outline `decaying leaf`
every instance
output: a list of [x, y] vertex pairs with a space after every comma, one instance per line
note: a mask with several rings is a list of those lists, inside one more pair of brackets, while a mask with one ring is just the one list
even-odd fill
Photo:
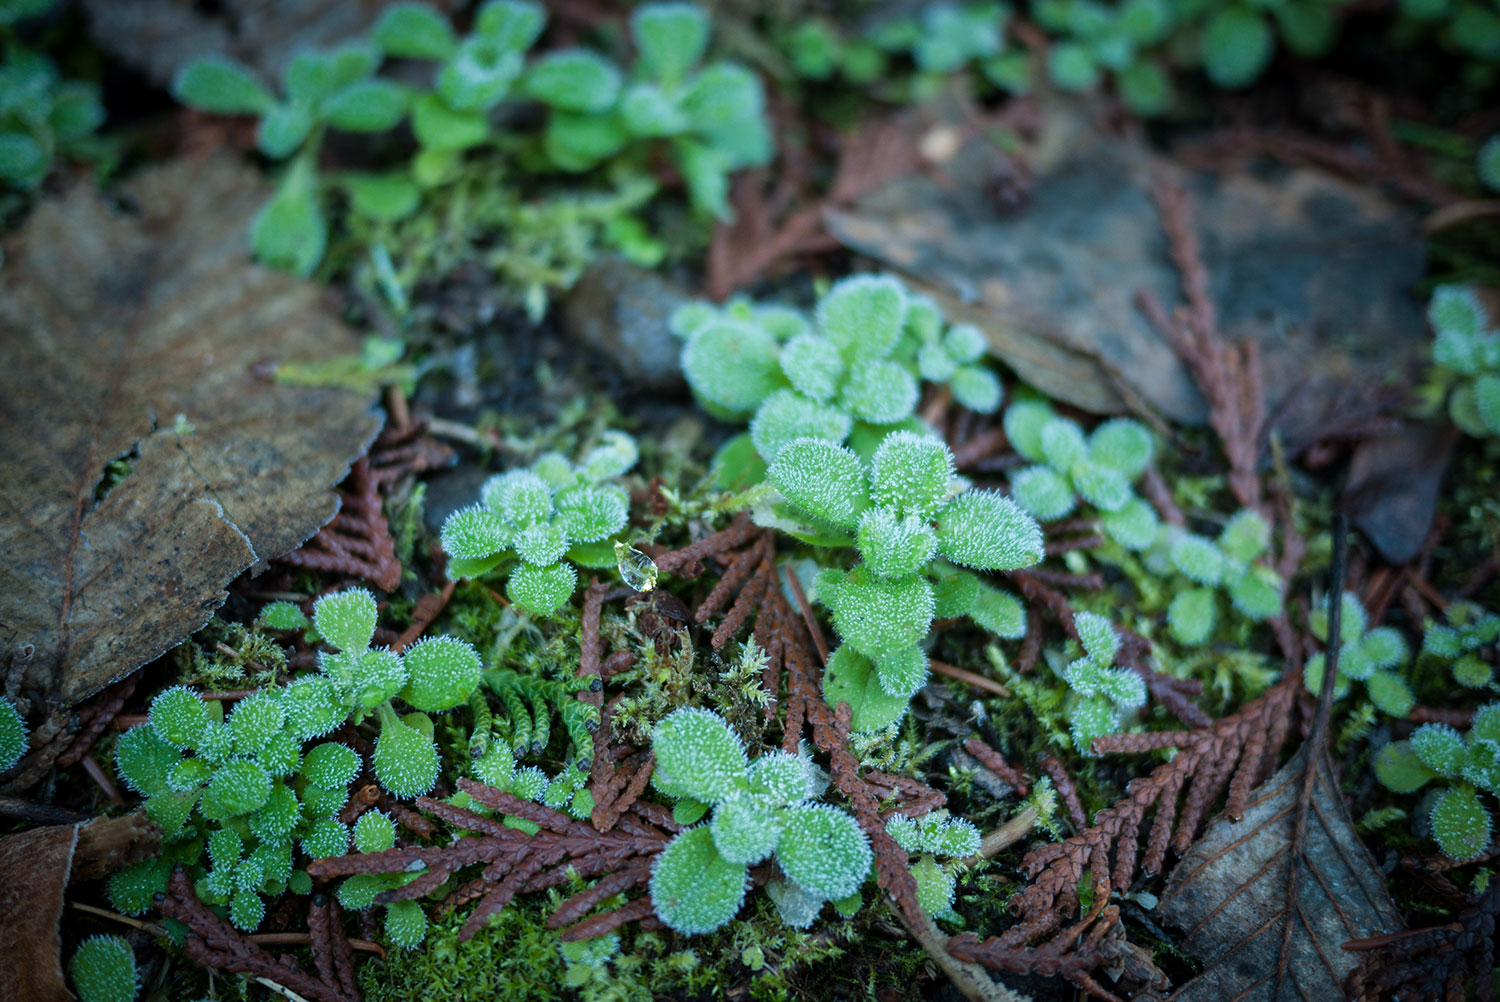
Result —
[[70, 1002], [74, 998], [65, 985], [61, 959], [60, 918], [68, 885], [74, 881], [96, 879], [139, 860], [158, 847], [160, 831], [139, 813], [119, 818], [98, 818], [84, 824], [42, 827], [0, 839], [0, 956], [6, 959], [5, 977], [0, 978], [0, 1002]]
[[[1278, 962], [1282, 955], [1295, 820], [1309, 750], [1306, 746], [1253, 794], [1240, 822], [1221, 816], [1175, 868], [1159, 903], [1159, 917], [1185, 931], [1181, 946], [1207, 963], [1204, 971], [1170, 997], [1177, 1002], [1278, 1001], [1276, 993]], [[1401, 919], [1370, 856], [1357, 838], [1324, 753], [1314, 752], [1316, 762], [1285, 978], [1278, 1002], [1341, 999], [1344, 980], [1359, 958], [1341, 944], [1400, 927]]]
[[134, 213], [112, 207], [86, 187], [42, 206], [5, 247], [5, 268], [0, 274], [0, 342], [7, 346], [0, 374], [0, 490], [0, 646], [34, 646], [27, 680], [56, 700], [73, 703], [153, 658], [199, 628], [225, 596], [224, 586], [248, 566], [295, 548], [334, 515], [338, 502], [331, 490], [379, 429], [369, 399], [340, 390], [282, 387], [257, 374], [267, 362], [321, 358], [355, 349], [352, 336], [320, 302], [318, 289], [248, 263], [245, 228], [267, 192], [252, 170], [225, 159], [171, 164], [138, 177], [124, 189]]
[[864, 197], [852, 211], [824, 213], [829, 230], [846, 245], [893, 267], [936, 294], [947, 312], [986, 331], [993, 353], [1034, 386], [1056, 399], [1093, 412], [1118, 412], [1138, 398], [1174, 423], [1203, 424], [1208, 412], [1185, 367], [1142, 314], [1135, 297], [1144, 290], [1166, 304], [1176, 301], [1178, 282], [1150, 193], [1154, 180], [1167, 175], [1190, 191], [1222, 330], [1232, 343], [1252, 338], [1259, 343], [1272, 424], [1293, 451], [1321, 433], [1333, 419], [1372, 405], [1389, 376], [1424, 360], [1429, 340], [1411, 289], [1422, 274], [1423, 258], [1414, 216], [1373, 192], [1312, 169], [1296, 169], [1269, 182], [1247, 175], [1219, 176], [1181, 171], [1138, 144], [1104, 135], [1081, 120], [1076, 106], [1046, 105], [1040, 137], [1027, 157], [1037, 179], [1024, 209], [996, 202], [990, 182], [1006, 158], [990, 137], [975, 134], [942, 164], [939, 176], [908, 175]]

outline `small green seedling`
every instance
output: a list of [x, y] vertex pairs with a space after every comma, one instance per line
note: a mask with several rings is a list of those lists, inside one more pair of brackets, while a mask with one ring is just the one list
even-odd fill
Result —
[[1433, 781], [1449, 784], [1434, 802], [1429, 817], [1432, 835], [1442, 852], [1456, 859], [1472, 859], [1489, 849], [1493, 825], [1489, 808], [1476, 790], [1494, 795], [1500, 792], [1500, 703], [1492, 703], [1478, 710], [1466, 736], [1446, 725], [1424, 724], [1407, 740], [1389, 743], [1375, 759], [1376, 777], [1394, 793], [1413, 793]]
[[1177, 589], [1168, 609], [1168, 626], [1175, 640], [1189, 646], [1203, 645], [1212, 635], [1220, 619], [1219, 593], [1226, 595], [1233, 610], [1256, 623], [1279, 616], [1283, 608], [1283, 583], [1272, 568], [1256, 562], [1270, 550], [1270, 527], [1260, 514], [1245, 508], [1230, 519], [1215, 540], [1176, 527], [1162, 533], [1154, 563], [1164, 563], [1191, 582], [1189, 587]]
[[1024, 634], [1024, 618], [1019, 602], [954, 566], [982, 570], [1013, 570], [1037, 563], [1043, 556], [1043, 536], [1035, 521], [998, 492], [973, 490], [955, 475], [951, 451], [938, 439], [900, 430], [885, 437], [867, 467], [854, 452], [821, 438], [798, 438], [779, 450], [767, 476], [801, 523], [781, 523], [809, 542], [856, 548], [864, 561], [848, 571], [828, 568], [816, 576], [816, 599], [832, 610], [834, 626], [844, 642], [830, 657], [824, 690], [829, 703], [849, 702], [855, 731], [878, 730], [902, 718], [911, 697], [927, 682], [929, 662], [921, 646], [935, 617], [971, 616], [1014, 637]]
[[1421, 660], [1438, 662], [1447, 666], [1456, 682], [1467, 688], [1485, 688], [1494, 686], [1493, 665], [1483, 655], [1487, 650], [1492, 655], [1500, 636], [1500, 616], [1483, 609], [1473, 602], [1450, 602], [1444, 611], [1446, 623], [1440, 624], [1429, 621], [1425, 630], [1420, 653]]
[[868, 839], [852, 816], [834, 806], [818, 803], [827, 780], [808, 758], [775, 750], [749, 762], [743, 743], [719, 714], [699, 708], [681, 708], [661, 720], [653, 731], [652, 746], [657, 765], [651, 781], [661, 792], [678, 800], [675, 815], [685, 824], [709, 815], [708, 821], [679, 833], [655, 860], [650, 885], [651, 901], [658, 917], [673, 930], [688, 935], [706, 933], [726, 925], [741, 909], [749, 881], [748, 866], [773, 858], [789, 886], [780, 897], [798, 902], [789, 924], [805, 925], [806, 902], [840, 901], [856, 894], [868, 873], [873, 858]]
[[1158, 523], [1152, 508], [1134, 494], [1131, 484], [1149, 467], [1154, 453], [1154, 441], [1146, 427], [1125, 418], [1103, 422], [1086, 438], [1078, 423], [1056, 415], [1045, 401], [1027, 400], [1013, 403], [1004, 414], [1004, 427], [1012, 448], [1034, 464], [1018, 471], [1011, 479], [1012, 496], [1021, 507], [1043, 522], [1059, 519], [1074, 511], [1079, 497], [1101, 512], [1101, 525], [1107, 534], [1128, 549], [1141, 549], [1157, 539]]
[[481, 488], [481, 503], [454, 512], [444, 523], [441, 542], [450, 559], [447, 573], [454, 579], [508, 572], [507, 591], [512, 601], [524, 611], [541, 616], [553, 614], [572, 596], [578, 575], [569, 560], [591, 567], [612, 567], [617, 562], [611, 537], [623, 530], [628, 519], [628, 493], [612, 481], [631, 469], [638, 455], [634, 440], [620, 432], [612, 432], [577, 465], [555, 453], [542, 456], [532, 466], [491, 477]]
[[[1364, 681], [1369, 700], [1382, 712], [1397, 718], [1406, 716], [1415, 704], [1415, 699], [1405, 679], [1394, 670], [1409, 660], [1410, 652], [1402, 633], [1391, 627], [1369, 627], [1367, 613], [1355, 595], [1346, 592], [1342, 597], [1341, 622], [1341, 640], [1337, 675], [1334, 685], [1334, 698], [1341, 698], [1349, 692], [1353, 681]], [[1325, 654], [1317, 653], [1308, 658], [1304, 672], [1305, 685], [1314, 695], [1320, 691], [1325, 663]], [[1320, 608], [1309, 614], [1310, 626], [1315, 636], [1326, 644], [1328, 624], [1326, 610]]]
[[[962, 860], [978, 854], [982, 839], [976, 827], [967, 820], [951, 816], [946, 810], [938, 810], [916, 819], [899, 814], [892, 816], [885, 826], [887, 831], [906, 852], [920, 855], [917, 861], [910, 867], [917, 884], [917, 900], [924, 910], [933, 916], [956, 917], [952, 911], [956, 884], [953, 860]], [[950, 862], [946, 864], [937, 862], [939, 856], [948, 857]]]
[[1475, 291], [1469, 287], [1441, 286], [1435, 291], [1428, 308], [1428, 320], [1435, 333], [1433, 352], [1442, 385], [1448, 390], [1448, 414], [1465, 433], [1475, 437], [1500, 436], [1500, 331], [1490, 326], [1490, 320]]
[[1145, 705], [1147, 694], [1145, 683], [1141, 676], [1130, 668], [1114, 668], [1114, 661], [1119, 649], [1120, 639], [1112, 623], [1103, 616], [1087, 612], [1075, 614], [1075, 625], [1083, 650], [1082, 656], [1070, 662], [1060, 674], [1072, 691], [1066, 710], [1076, 748], [1086, 755], [1094, 755], [1092, 743], [1095, 738], [1120, 732], [1128, 716]]

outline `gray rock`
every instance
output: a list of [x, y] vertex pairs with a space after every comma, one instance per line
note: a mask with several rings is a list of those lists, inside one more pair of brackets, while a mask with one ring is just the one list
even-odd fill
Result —
[[685, 385], [678, 362], [682, 342], [669, 330], [668, 321], [674, 311], [693, 298], [683, 289], [661, 278], [658, 274], [617, 258], [605, 257], [590, 266], [563, 301], [561, 315], [562, 325], [567, 334], [603, 355], [621, 377], [646, 389], [674, 389]]

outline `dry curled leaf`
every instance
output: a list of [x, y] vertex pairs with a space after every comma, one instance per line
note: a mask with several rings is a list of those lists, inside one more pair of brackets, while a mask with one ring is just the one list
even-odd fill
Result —
[[1174, 870], [1160, 901], [1158, 915], [1186, 931], [1181, 946], [1207, 963], [1204, 971], [1170, 997], [1178, 1002], [1245, 1000], [1316, 1002], [1343, 997], [1343, 982], [1359, 958], [1341, 944], [1400, 927], [1401, 919], [1372, 860], [1357, 837], [1324, 754], [1312, 750], [1316, 762], [1291, 933], [1285, 952], [1286, 974], [1276, 994], [1286, 925], [1290, 867], [1295, 866], [1294, 825], [1310, 751], [1306, 746], [1251, 796], [1241, 821], [1219, 817]]
[[0, 549], [0, 646], [34, 645], [27, 681], [55, 700], [73, 703], [142, 665], [199, 628], [225, 596], [224, 585], [259, 559], [273, 558], [299, 545], [336, 513], [332, 489], [378, 431], [378, 417], [367, 398], [341, 390], [282, 387], [256, 375], [263, 363], [318, 359], [355, 350], [354, 338], [320, 302], [317, 288], [248, 263], [245, 228], [268, 192], [253, 171], [226, 158], [170, 164], [137, 177], [122, 192], [135, 211], [116, 209], [86, 186], [41, 207], [5, 247], [5, 268], [0, 274], [0, 342], [8, 347], [0, 376]]

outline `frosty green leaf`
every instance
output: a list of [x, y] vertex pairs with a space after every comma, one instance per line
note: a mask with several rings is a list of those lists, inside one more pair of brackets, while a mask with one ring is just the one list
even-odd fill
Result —
[[148, 721], [152, 729], [160, 739], [177, 748], [184, 749], [196, 746], [208, 721], [208, 711], [204, 703], [194, 691], [184, 686], [174, 686], [161, 691], [152, 701], [148, 714]]
[[870, 474], [871, 494], [877, 504], [894, 508], [900, 515], [914, 515], [925, 518], [933, 514], [945, 498], [955, 473], [953, 455], [944, 443], [935, 438], [899, 430], [886, 436], [872, 458]]
[[674, 796], [685, 796], [713, 804], [733, 790], [736, 780], [742, 780], [748, 765], [743, 744], [720, 715], [708, 710], [688, 707], [675, 710], [656, 725], [652, 735], [652, 749], [658, 762], [652, 781], [661, 789]]
[[920, 392], [916, 381], [906, 369], [894, 362], [881, 359], [862, 359], [853, 361], [840, 395], [840, 402], [855, 417], [874, 424], [891, 424], [913, 413]]
[[138, 978], [135, 957], [128, 943], [118, 937], [110, 935], [95, 935], [84, 940], [74, 954], [69, 966], [69, 971], [80, 1002], [133, 1002], [138, 993]]
[[743, 324], [720, 323], [698, 329], [688, 339], [681, 356], [681, 367], [698, 400], [714, 415], [728, 419], [748, 418], [770, 393], [787, 384], [781, 370], [778, 344], [771, 336], [758, 328]]
[[720, 800], [716, 806], [709, 826], [715, 846], [721, 856], [730, 863], [753, 865], [769, 857], [776, 848], [781, 835], [782, 826], [777, 810], [762, 797], [746, 793], [737, 793]]
[[1445, 854], [1456, 859], [1469, 859], [1479, 855], [1489, 847], [1491, 832], [1491, 822], [1488, 812], [1473, 789], [1465, 785], [1445, 790], [1433, 807], [1430, 818], [1434, 839]]
[[431, 737], [398, 718], [387, 704], [380, 707], [381, 729], [371, 761], [377, 779], [382, 787], [398, 798], [407, 799], [427, 793], [436, 782], [440, 769], [438, 752]]
[[467, 642], [452, 636], [427, 637], [408, 648], [403, 657], [408, 679], [407, 684], [400, 694], [402, 699], [416, 709], [431, 713], [450, 709], [463, 703], [479, 685], [482, 667], [477, 651]]
[[907, 299], [904, 287], [892, 277], [856, 276], [837, 282], [817, 304], [816, 323], [821, 333], [830, 340], [848, 361], [883, 359], [890, 353], [901, 333], [907, 308]]
[[1021, 508], [1041, 521], [1051, 521], [1064, 517], [1074, 509], [1076, 503], [1074, 490], [1070, 482], [1047, 466], [1038, 465], [1023, 469], [1013, 476], [1011, 482], [1012, 497]]
[[320, 635], [340, 651], [354, 653], [365, 651], [372, 640], [377, 620], [377, 606], [373, 595], [368, 590], [356, 588], [324, 596], [314, 606], [314, 625]]
[[804, 333], [794, 338], [783, 347], [780, 356], [780, 365], [787, 378], [798, 392], [812, 399], [825, 402], [833, 397], [842, 383], [845, 373], [844, 361], [835, 344], [828, 339]]
[[507, 592], [511, 600], [527, 612], [543, 616], [550, 615], [565, 604], [571, 596], [576, 584], [576, 572], [570, 564], [560, 563], [545, 567], [523, 564], [519, 565], [512, 572], [507, 584]]
[[847, 449], [820, 439], [804, 438], [789, 443], [781, 449], [768, 471], [768, 479], [793, 505], [816, 518], [850, 530], [855, 528], [862, 513], [868, 506], [868, 489], [863, 469], [857, 456]]
[[940, 552], [955, 563], [982, 570], [1013, 570], [1033, 565], [1041, 560], [1044, 554], [1042, 533], [1037, 523], [1011, 500], [995, 492], [971, 490], [959, 496], [937, 515], [937, 528]]
[[386, 54], [402, 58], [440, 60], [448, 59], [456, 48], [457, 42], [447, 19], [431, 6], [425, 3], [406, 2], [393, 5], [385, 10], [372, 31], [372, 39]]
[[929, 631], [934, 609], [932, 586], [924, 579], [917, 577], [890, 579], [881, 578], [867, 567], [859, 565], [842, 577], [820, 577], [818, 583], [819, 599], [832, 610], [834, 625], [843, 639], [861, 653], [877, 659], [894, 655], [918, 643]]
[[657, 916], [670, 928], [685, 935], [695, 935], [712, 931], [728, 923], [742, 906], [748, 881], [747, 867], [726, 861], [716, 850], [710, 830], [706, 825], [680, 832], [655, 859], [649, 886], [652, 904]]
[[811, 804], [788, 809], [784, 830], [776, 851], [777, 863], [789, 878], [813, 893], [830, 900], [846, 897], [858, 889], [868, 873], [873, 856], [867, 837], [852, 817], [828, 805]]
[[644, 5], [633, 11], [630, 19], [631, 31], [643, 62], [653, 77], [670, 86], [681, 80], [702, 56], [707, 46], [709, 29], [708, 18], [700, 8], [691, 3], [654, 3]]
[[881, 688], [889, 695], [909, 699], [925, 685], [929, 676], [928, 659], [919, 647], [912, 646], [877, 659], [875, 663], [876, 674]]
[[221, 57], [205, 57], [188, 64], [177, 73], [171, 87], [173, 95], [178, 101], [201, 110], [217, 114], [263, 114], [275, 105], [275, 99], [260, 81], [243, 65]]
[[426, 916], [418, 902], [407, 900], [391, 902], [387, 907], [385, 921], [385, 933], [390, 942], [403, 949], [412, 950], [419, 946], [425, 938], [427, 926]]
[[209, 795], [223, 812], [223, 817], [237, 817], [251, 812], [261, 807], [266, 803], [271, 791], [271, 779], [262, 767], [251, 761], [240, 759], [225, 763], [214, 774], [208, 788]]
[[841, 444], [852, 428], [851, 417], [842, 411], [804, 396], [793, 390], [780, 390], [771, 394], [761, 405], [750, 425], [751, 439], [759, 453], [766, 461], [772, 461], [787, 444], [799, 438], [810, 437]]
[[618, 96], [621, 79], [619, 72], [611, 63], [589, 50], [576, 49], [554, 51], [544, 56], [531, 67], [523, 85], [528, 95], [561, 110], [580, 113], [599, 113], [611, 107]]
[[851, 710], [851, 729], [858, 734], [882, 729], [899, 720], [906, 712], [910, 701], [904, 697], [890, 696], [882, 687], [873, 662], [846, 643], [837, 648], [830, 657], [823, 681], [824, 696], [830, 706], [837, 706], [840, 702], [849, 703]]
[[899, 517], [891, 507], [870, 508], [860, 520], [857, 532], [857, 544], [866, 564], [876, 574], [883, 577], [896, 577], [914, 574], [930, 561], [936, 550], [936, 536], [928, 524], [916, 516]]

